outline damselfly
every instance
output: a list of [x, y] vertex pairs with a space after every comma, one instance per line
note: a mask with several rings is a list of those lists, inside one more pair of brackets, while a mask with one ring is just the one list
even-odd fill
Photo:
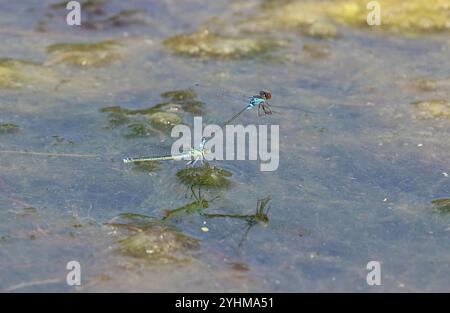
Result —
[[[239, 95], [238, 93], [233, 94], [229, 92], [222, 88], [218, 94], [229, 98], [237, 100], [241, 102], [245, 102], [246, 105], [237, 113], [221, 125], [223, 127], [229, 124], [240, 116], [243, 112], [252, 110], [257, 107], [258, 109], [258, 116], [267, 115], [272, 114], [272, 110], [270, 106], [269, 101], [272, 97], [271, 92], [267, 91], [259, 91], [258, 95], [248, 96]], [[197, 87], [207, 88], [208, 86], [197, 83], [194, 85]]]
[[215, 88], [211, 86], [198, 83], [196, 83], [193, 88], [200, 88], [208, 91], [208, 92], [212, 91], [216, 98], [221, 98], [227, 100], [236, 100], [236, 102], [244, 103], [245, 105], [242, 109], [221, 125], [223, 127], [229, 124], [239, 117], [243, 113], [246, 111], [249, 111], [257, 107], [258, 109], [258, 116], [269, 115], [273, 113], [277, 113], [272, 108], [279, 109], [298, 110], [309, 113], [314, 113], [310, 111], [302, 108], [297, 107], [293, 108], [284, 106], [274, 105], [271, 103], [272, 97], [272, 92], [262, 90], [256, 95], [250, 96], [246, 95], [241, 92], [227, 89], [219, 87], [220, 88]]
[[190, 148], [187, 152], [176, 155], [172, 155], [152, 157], [147, 157], [127, 158], [123, 159], [123, 163], [131, 163], [148, 162], [154, 161], [177, 160], [189, 160], [186, 165], [195, 165], [199, 160], [203, 164], [206, 152], [208, 151], [205, 148], [206, 138], [202, 138], [199, 148]]

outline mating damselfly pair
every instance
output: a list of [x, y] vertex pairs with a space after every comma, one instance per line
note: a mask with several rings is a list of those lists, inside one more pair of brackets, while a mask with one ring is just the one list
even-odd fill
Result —
[[[273, 112], [271, 105], [268, 101], [272, 99], [272, 92], [261, 90], [258, 94], [251, 96], [246, 96], [238, 92], [229, 91], [225, 89], [221, 89], [216, 94], [228, 100], [238, 101], [244, 104], [243, 108], [219, 126], [222, 128], [230, 124], [246, 111], [250, 111], [257, 108], [258, 112], [258, 116], [271, 115]], [[205, 156], [208, 152], [205, 148], [205, 144], [209, 138], [203, 137], [198, 147], [192, 147], [186, 152], [175, 155], [149, 157], [127, 158], [123, 159], [123, 163], [132, 163], [152, 161], [177, 160], [189, 160], [188, 165], [195, 165], [199, 160], [202, 164], [204, 162]], [[208, 88], [208, 90], [213, 90], [208, 86], [196, 83], [194, 88]]]

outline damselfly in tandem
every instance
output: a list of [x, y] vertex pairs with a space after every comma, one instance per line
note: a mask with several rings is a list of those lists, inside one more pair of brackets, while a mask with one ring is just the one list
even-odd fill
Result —
[[219, 98], [227, 100], [231, 100], [230, 105], [232, 104], [231, 101], [236, 102], [244, 103], [244, 107], [225, 122], [220, 125], [223, 127], [230, 124], [246, 111], [250, 111], [257, 107], [258, 111], [258, 115], [259, 117], [276, 113], [272, 108], [279, 109], [295, 110], [299, 110], [308, 113], [314, 113], [308, 110], [300, 108], [293, 108], [282, 106], [275, 106], [270, 102], [273, 97], [271, 91], [262, 90], [258, 92], [258, 94], [252, 96], [246, 95], [239, 91], [235, 91], [223, 88], [213, 88], [212, 86], [196, 83], [193, 88], [196, 88], [204, 90], [211, 91], [214, 95], [216, 100]]

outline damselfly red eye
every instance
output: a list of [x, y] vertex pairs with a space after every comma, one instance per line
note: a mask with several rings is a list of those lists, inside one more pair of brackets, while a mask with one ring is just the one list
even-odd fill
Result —
[[259, 94], [260, 97], [264, 99], [270, 99], [271, 96], [270, 92], [262, 91], [260, 91]]

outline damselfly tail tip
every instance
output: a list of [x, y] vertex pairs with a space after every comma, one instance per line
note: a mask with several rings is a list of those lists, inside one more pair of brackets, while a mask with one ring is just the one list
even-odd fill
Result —
[[124, 164], [131, 163], [133, 162], [131, 158], [124, 158], [123, 161]]

